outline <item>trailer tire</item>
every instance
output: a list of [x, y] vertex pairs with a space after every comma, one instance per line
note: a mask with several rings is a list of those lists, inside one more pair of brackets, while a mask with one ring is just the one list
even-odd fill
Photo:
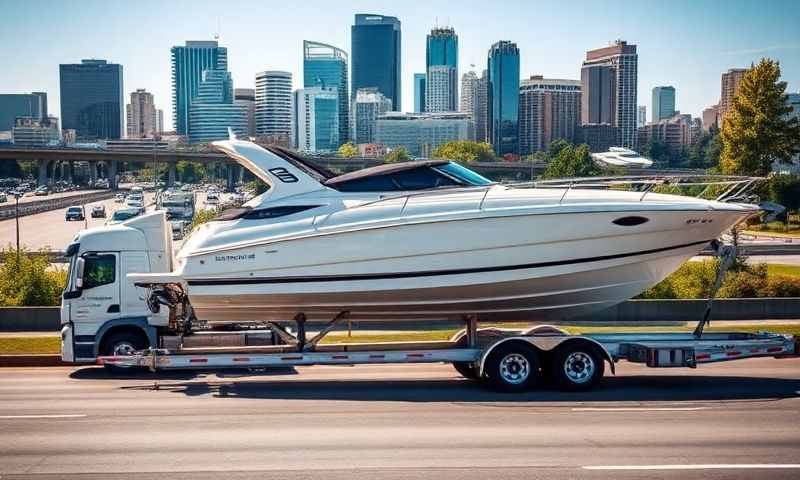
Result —
[[599, 383], [603, 377], [605, 368], [604, 357], [597, 347], [587, 342], [576, 342], [572, 341], [561, 345], [552, 352], [549, 360], [550, 366], [549, 371], [551, 379], [560, 390], [569, 391], [583, 391], [591, 389]]
[[541, 382], [540, 362], [537, 353], [533, 347], [521, 342], [506, 342], [498, 346], [489, 354], [484, 363], [484, 378], [488, 386], [494, 390], [502, 392], [521, 392], [537, 385]]
[[479, 377], [478, 371], [474, 363], [470, 362], [453, 362], [453, 365], [456, 371], [465, 378], [471, 380], [477, 380]]
[[[124, 331], [115, 332], [109, 335], [102, 343], [101, 356], [120, 356], [132, 354], [135, 351], [143, 350], [149, 346], [149, 342], [146, 336], [133, 330], [122, 330]], [[104, 366], [107, 371], [114, 373], [121, 373], [134, 371], [135, 367], [123, 367], [105, 364]]]

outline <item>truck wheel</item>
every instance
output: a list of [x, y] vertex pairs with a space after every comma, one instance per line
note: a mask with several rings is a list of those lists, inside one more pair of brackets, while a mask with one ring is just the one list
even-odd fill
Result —
[[551, 378], [559, 389], [570, 391], [580, 391], [589, 390], [599, 383], [604, 374], [604, 359], [597, 347], [584, 343], [572, 342], [556, 348], [551, 357], [550, 373]]
[[[101, 356], [120, 356], [131, 355], [136, 351], [143, 350], [149, 346], [149, 342], [143, 334], [127, 331], [111, 334], [111, 335], [103, 341], [103, 348], [101, 352]], [[133, 370], [133, 367], [124, 367], [109, 365], [104, 365], [107, 371], [118, 373]]]
[[474, 380], [478, 379], [478, 373], [474, 363], [470, 362], [453, 362], [454, 368], [465, 378], [470, 380]]
[[489, 354], [484, 365], [485, 378], [489, 387], [495, 390], [505, 392], [520, 392], [539, 384], [541, 377], [540, 366], [536, 352], [531, 347], [517, 342], [503, 344], [499, 346]]

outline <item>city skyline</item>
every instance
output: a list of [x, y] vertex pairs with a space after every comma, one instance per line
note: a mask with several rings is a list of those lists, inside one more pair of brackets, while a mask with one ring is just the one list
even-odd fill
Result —
[[[586, 4], [580, 11], [553, 12], [520, 2], [505, 2], [506, 8], [493, 12], [465, 6], [465, 2], [440, 2], [410, 6], [396, 5], [386, 2], [357, 3], [329, 10], [315, 9], [313, 0], [301, 8], [240, 2], [237, 7], [220, 11], [211, 3], [172, 4], [166, 9], [144, 1], [142, 6], [119, 5], [111, 15], [87, 2], [81, 12], [54, 2], [42, 2], [13, 6], [0, 21], [0, 40], [6, 45], [19, 45], [27, 32], [45, 29], [51, 41], [35, 48], [9, 48], [6, 74], [0, 77], [0, 91], [6, 93], [48, 92], [51, 114], [61, 118], [57, 65], [98, 57], [124, 66], [125, 95], [141, 87], [154, 94], [158, 107], [170, 115], [164, 119], [166, 128], [174, 124], [171, 117], [170, 48], [190, 40], [212, 40], [218, 31], [220, 46], [228, 48], [230, 70], [236, 88], [254, 88], [256, 72], [281, 69], [293, 73], [293, 88], [301, 88], [303, 56], [302, 41], [311, 39], [346, 48], [350, 47], [350, 28], [356, 13], [372, 13], [397, 17], [402, 23], [402, 111], [413, 111], [413, 73], [425, 70], [425, 38], [433, 26], [452, 26], [459, 34], [459, 71], [481, 73], [489, 47], [498, 40], [509, 40], [520, 46], [521, 78], [539, 74], [551, 78], [580, 79], [580, 65], [587, 50], [603, 47], [619, 37], [639, 47], [638, 97], [641, 104], [655, 85], [672, 85], [681, 92], [676, 109], [696, 116], [719, 99], [719, 75], [731, 68], [742, 68], [766, 55], [779, 60], [790, 92], [800, 91], [800, 46], [790, 22], [800, 5], [790, 2], [775, 2], [758, 7], [749, 2], [704, 2], [701, 6], [686, 2], [679, 8], [624, 2], [610, 10], [607, 4]], [[141, 15], [151, 23], [149, 34], [134, 42], [126, 41], [122, 27]], [[270, 29], [263, 29], [264, 18], [278, 19]], [[641, 19], [659, 16], [659, 23], [644, 25]], [[537, 21], [535, 32], [526, 27], [535, 12]]]

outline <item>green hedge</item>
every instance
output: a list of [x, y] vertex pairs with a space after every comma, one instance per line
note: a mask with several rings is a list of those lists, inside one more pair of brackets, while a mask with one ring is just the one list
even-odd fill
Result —
[[27, 251], [22, 248], [18, 256], [15, 248], [10, 247], [1, 252], [3, 264], [0, 268], [0, 306], [60, 306], [62, 292], [66, 286], [67, 274], [66, 268], [60, 267], [50, 268], [49, 260], [47, 255], [28, 255]]

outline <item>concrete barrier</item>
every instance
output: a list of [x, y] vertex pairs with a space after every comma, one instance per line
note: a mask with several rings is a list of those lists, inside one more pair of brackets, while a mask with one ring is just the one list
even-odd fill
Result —
[[[80, 205], [114, 197], [115, 191], [107, 190], [88, 193], [40, 200], [22, 203], [19, 204], [19, 215], [24, 216], [31, 215], [75, 205]], [[0, 206], [0, 220], [10, 218], [16, 217], [16, 202], [10, 202]]]
[[[706, 300], [630, 300], [587, 317], [579, 317], [568, 321], [579, 323], [608, 323], [613, 324], [630, 323], [679, 322], [695, 322], [701, 318], [706, 308]], [[754, 299], [715, 299], [711, 319], [729, 321], [781, 319], [787, 320], [800, 319], [800, 298], [758, 298]], [[59, 307], [0, 307], [0, 331], [8, 332], [23, 331], [60, 331]], [[411, 328], [426, 328], [426, 322], [408, 323]], [[402, 329], [399, 325], [394, 324], [391, 328]]]

